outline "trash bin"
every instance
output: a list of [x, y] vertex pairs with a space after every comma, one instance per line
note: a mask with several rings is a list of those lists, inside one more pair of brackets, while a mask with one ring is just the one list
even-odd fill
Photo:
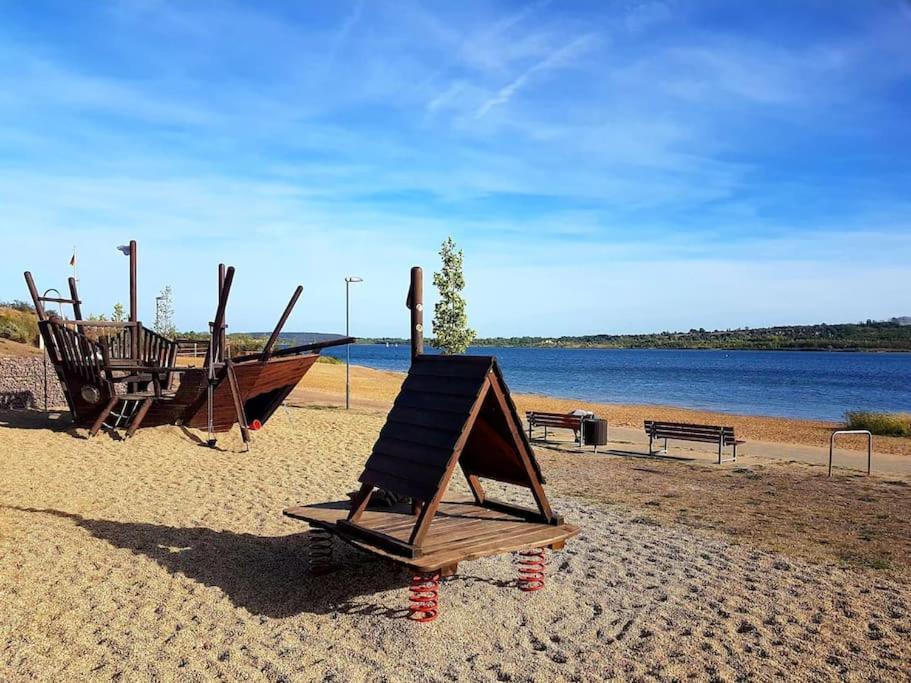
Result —
[[588, 419], [583, 421], [582, 425], [584, 445], [589, 445], [594, 446], [596, 451], [598, 446], [606, 445], [608, 441], [608, 421], [604, 419]]

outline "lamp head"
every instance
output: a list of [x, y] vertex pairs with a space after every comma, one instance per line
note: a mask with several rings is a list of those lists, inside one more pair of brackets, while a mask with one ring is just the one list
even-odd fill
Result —
[[351, 283], [356, 283], [363, 282], [363, 278], [356, 276], [347, 276], [345, 279], [346, 282]]

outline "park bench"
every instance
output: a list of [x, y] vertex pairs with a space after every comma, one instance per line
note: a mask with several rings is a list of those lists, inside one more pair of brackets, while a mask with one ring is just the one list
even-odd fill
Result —
[[[718, 464], [736, 461], [736, 450], [737, 446], [746, 442], [736, 439], [733, 427], [712, 426], [682, 423], [651, 421], [646, 420], [644, 424], [646, 433], [649, 438], [649, 455], [656, 454], [652, 447], [654, 439], [664, 439], [664, 446], [663, 453], [667, 454], [667, 443], [668, 439], [718, 444]], [[732, 457], [728, 459], [723, 459], [723, 447], [732, 447]]]
[[529, 439], [532, 438], [532, 430], [536, 427], [543, 427], [544, 431], [544, 440], [547, 440], [548, 428], [562, 428], [572, 430], [577, 441], [582, 445], [582, 422], [586, 416], [580, 415], [531, 411], [526, 411], [526, 418], [528, 426]]

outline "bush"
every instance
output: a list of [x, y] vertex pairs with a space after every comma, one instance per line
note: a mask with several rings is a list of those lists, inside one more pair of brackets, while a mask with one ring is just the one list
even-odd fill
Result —
[[32, 312], [5, 307], [0, 307], [0, 338], [5, 338], [17, 342], [33, 345], [37, 345], [38, 335], [37, 317]]
[[847, 429], [860, 429], [869, 430], [873, 435], [890, 436], [911, 436], [911, 415], [903, 414], [866, 411], [847, 411], [845, 415]]
[[320, 355], [317, 360], [318, 363], [331, 364], [342, 364], [343, 362], [342, 360], [334, 356], [326, 355]]

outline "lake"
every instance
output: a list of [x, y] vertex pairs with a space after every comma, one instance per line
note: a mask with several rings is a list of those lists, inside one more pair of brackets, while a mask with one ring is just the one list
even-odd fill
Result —
[[[741, 351], [499, 348], [471, 348], [468, 353], [496, 355], [511, 390], [606, 403], [635, 404], [657, 404], [734, 413], [831, 420], [839, 420], [847, 409], [859, 409], [911, 412], [911, 354], [877, 353]], [[409, 346], [355, 345], [350, 347], [352, 363], [385, 370], [408, 371]], [[345, 359], [345, 347], [338, 347], [324, 352]]]

